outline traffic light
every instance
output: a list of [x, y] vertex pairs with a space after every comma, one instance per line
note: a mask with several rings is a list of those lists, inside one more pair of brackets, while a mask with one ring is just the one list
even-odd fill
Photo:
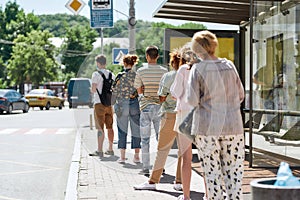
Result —
[[92, 9], [111, 9], [111, 7], [110, 0], [92, 0]]

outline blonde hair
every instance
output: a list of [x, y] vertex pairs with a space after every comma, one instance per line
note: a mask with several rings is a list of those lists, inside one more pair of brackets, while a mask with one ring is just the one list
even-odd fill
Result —
[[201, 54], [205, 57], [209, 55], [214, 55], [215, 53], [215, 51], [218, 45], [218, 41], [216, 35], [207, 30], [205, 31], [200, 31], [194, 34], [194, 35], [191, 42], [191, 47], [193, 51], [197, 54]]

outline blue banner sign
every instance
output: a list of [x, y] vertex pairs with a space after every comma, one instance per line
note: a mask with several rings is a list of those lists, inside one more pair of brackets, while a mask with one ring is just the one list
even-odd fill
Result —
[[121, 61], [124, 55], [128, 54], [129, 50], [125, 48], [113, 48], [112, 56], [113, 62], [113, 64], [120, 64]]
[[90, 3], [90, 26], [93, 28], [109, 28], [113, 27], [113, 0], [91, 0]]

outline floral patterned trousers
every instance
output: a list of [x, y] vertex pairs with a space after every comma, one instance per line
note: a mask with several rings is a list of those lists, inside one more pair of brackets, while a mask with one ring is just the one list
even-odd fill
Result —
[[207, 190], [207, 200], [221, 200], [225, 199], [223, 192], [225, 189], [227, 200], [242, 200], [242, 182], [243, 172], [244, 150], [244, 137], [242, 133], [237, 135], [213, 136], [209, 136], [197, 135], [195, 140], [199, 153], [199, 157], [202, 163], [202, 166], [205, 174], [205, 178]]

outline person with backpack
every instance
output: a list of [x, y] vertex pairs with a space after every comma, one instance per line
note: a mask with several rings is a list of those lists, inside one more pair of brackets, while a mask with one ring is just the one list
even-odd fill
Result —
[[128, 130], [128, 122], [130, 122], [131, 138], [131, 149], [135, 150], [133, 161], [135, 163], [140, 163], [140, 159], [139, 154], [141, 146], [140, 127], [140, 112], [137, 91], [134, 86], [134, 82], [136, 74], [136, 72], [132, 69], [138, 61], [138, 55], [133, 55], [128, 54], [123, 56], [123, 60], [124, 70], [117, 75], [115, 82], [114, 90], [117, 94], [116, 97], [117, 101], [114, 107], [117, 118], [118, 136], [118, 149], [120, 149], [120, 157], [118, 162], [125, 165], [126, 158], [125, 156], [127, 140]]
[[108, 136], [109, 144], [108, 150], [104, 154], [110, 155], [114, 155], [113, 146], [114, 133], [113, 128], [113, 112], [111, 100], [112, 94], [112, 86], [115, 78], [114, 74], [110, 71], [106, 69], [106, 56], [101, 54], [95, 57], [95, 60], [97, 65], [96, 67], [97, 71], [93, 72], [92, 77], [92, 85], [91, 92], [94, 93], [94, 114], [96, 129], [98, 130], [97, 135], [98, 144], [98, 148], [95, 152], [88, 154], [91, 156], [99, 156], [101, 159], [103, 156], [104, 129], [104, 124], [106, 128]]

